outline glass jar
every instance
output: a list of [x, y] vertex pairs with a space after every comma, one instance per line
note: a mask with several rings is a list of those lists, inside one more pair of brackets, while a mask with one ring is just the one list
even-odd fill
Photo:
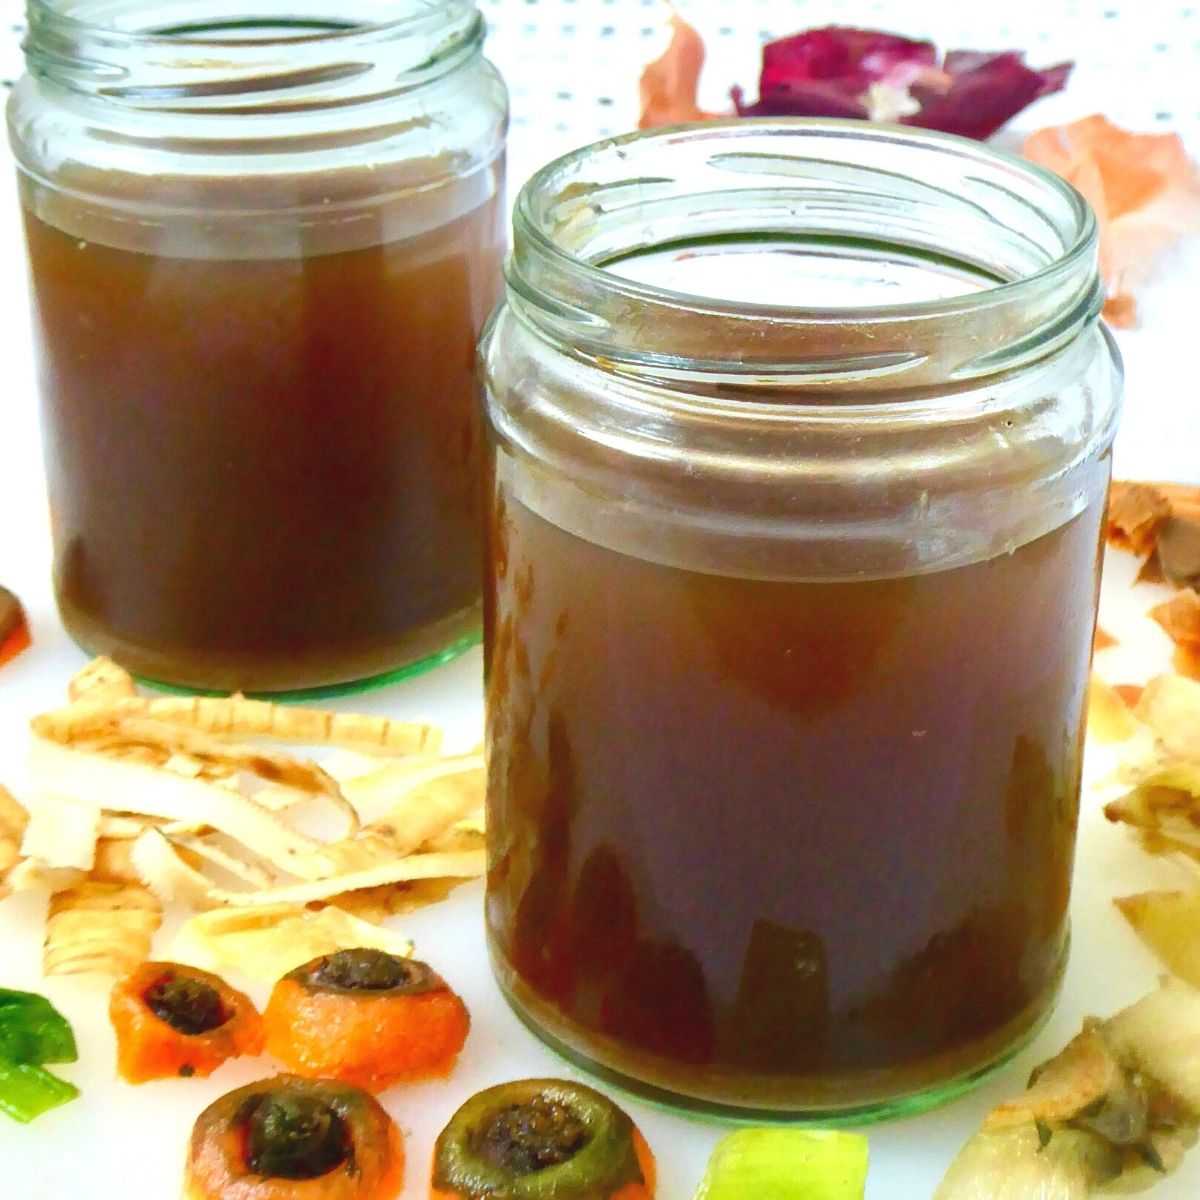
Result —
[[490, 949], [501, 988], [534, 1031], [581, 1063], [667, 1103], [753, 1118], [862, 1119], [918, 1110], [952, 1096], [1010, 1055], [1049, 1013], [1065, 965], [1087, 681], [1099, 582], [1100, 535], [1120, 393], [1119, 358], [1099, 319], [1095, 219], [1081, 197], [1056, 177], [972, 141], [863, 123], [733, 121], [637, 135], [588, 147], [541, 170], [519, 196], [507, 296], [483, 341], [494, 464], [485, 606], [490, 846], [486, 913]]
[[29, 0], [28, 68], [8, 105], [30, 261], [59, 607], [70, 634], [90, 652], [108, 654], [140, 675], [186, 687], [262, 691], [326, 688], [439, 661], [479, 639], [482, 447], [473, 348], [501, 287], [506, 89], [481, 52], [484, 23], [471, 0]]

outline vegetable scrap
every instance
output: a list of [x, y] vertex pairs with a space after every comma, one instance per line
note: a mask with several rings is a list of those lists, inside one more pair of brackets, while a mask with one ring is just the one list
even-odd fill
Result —
[[[198, 913], [181, 930], [177, 955], [200, 967], [239, 968], [272, 980], [316, 956], [355, 946], [408, 955], [412, 944], [377, 923], [388, 916], [443, 899], [455, 886], [484, 873], [484, 776], [482, 751], [445, 756], [437, 726], [278, 705], [239, 697], [142, 697], [129, 674], [107, 659], [97, 659], [70, 681], [68, 705], [32, 718], [31, 793], [27, 808], [0, 789], [0, 893], [36, 889], [52, 892], [44, 955], [45, 973], [127, 975], [147, 959], [166, 904], [179, 903]], [[344, 757], [338, 775], [319, 763], [263, 742], [338, 748]], [[241, 907], [256, 911], [246, 919], [217, 914]]]
[[1137, 324], [1136, 290], [1148, 280], [1161, 253], [1183, 236], [1200, 231], [1200, 175], [1177, 134], [1141, 134], [1122, 129], [1099, 114], [1066, 125], [1039, 130], [1024, 141], [1025, 157], [1056, 172], [1077, 188], [1094, 207], [1100, 227], [1100, 269], [1109, 293], [1104, 313], [1111, 324], [1125, 328]]
[[45, 997], [34, 993], [0, 988], [0, 1055], [16, 1062], [43, 1064], [71, 1063], [77, 1061], [77, 1050], [73, 1031], [69, 1023]]
[[[828, 25], [773, 41], [764, 46], [758, 100], [748, 103], [740, 86], [731, 89], [736, 114], [745, 117], [835, 117], [893, 122], [981, 139], [988, 138], [1033, 101], [1064, 88], [1074, 64], [1064, 63], [1040, 70], [1026, 66], [1021, 52], [950, 51], [941, 57], [933, 43], [873, 30]], [[728, 115], [707, 113], [697, 105], [698, 84], [704, 60], [704, 43], [699, 33], [676, 15], [672, 15], [672, 40], [663, 55], [645, 68], [641, 78], [641, 128]]]
[[769, 1197], [773, 1200], [863, 1200], [868, 1168], [868, 1141], [863, 1135], [830, 1131], [772, 1128], [740, 1130], [725, 1137], [714, 1150], [694, 1200], [744, 1200], [748, 1197]]
[[936, 1192], [933, 1200], [1022, 1200], [1031, 1196], [1070, 1200], [1082, 1200], [1100, 1191], [1139, 1191], [1176, 1169], [1196, 1140], [1200, 1108], [1200, 992], [1179, 981], [1166, 981], [1159, 989], [1107, 1020], [1086, 1019], [1083, 1030], [1060, 1054], [1034, 1071], [1024, 1094], [993, 1109], [956, 1158]]
[[1160, 486], [1155, 484], [1113, 480], [1110, 491], [1106, 535], [1110, 544], [1142, 558], [1156, 554], [1159, 530], [1174, 513], [1173, 505]]
[[45, 1064], [71, 1063], [77, 1060], [75, 1039], [70, 1024], [44, 997], [37, 994], [0, 988], [0, 1111], [17, 1121], [27, 1123], [46, 1112], [78, 1097], [78, 1088], [44, 1069]]
[[1181, 592], [1170, 600], [1152, 608], [1149, 614], [1170, 637], [1182, 654], [1182, 661], [1186, 662], [1200, 655], [1200, 594], [1193, 589]]
[[204, 1110], [194, 1125], [188, 1151], [183, 1192], [184, 1200], [293, 1200], [300, 1195], [315, 1200], [394, 1200], [402, 1188], [405, 1156], [401, 1134], [390, 1117], [370, 1094], [345, 1083], [281, 1075], [231, 1091]]
[[138, 1084], [162, 1078], [208, 1076], [230, 1058], [261, 1053], [264, 1040], [262, 1020], [251, 1000], [217, 976], [190, 966], [167, 962], [145, 962], [113, 988], [108, 1012], [117, 1037], [118, 1072], [129, 1083]]
[[257, 908], [217, 909], [191, 916], [181, 927], [173, 947], [176, 959], [214, 969], [235, 969], [258, 980], [272, 983], [309, 960], [349, 947], [378, 949], [402, 958], [412, 954], [412, 942], [395, 931], [355, 916], [334, 905], [317, 910], [301, 905], [274, 905]]
[[264, 1015], [267, 1050], [296, 1074], [339, 1079], [377, 1093], [399, 1082], [448, 1075], [466, 1040], [470, 1024], [466, 1006], [438, 974], [423, 962], [368, 948], [354, 948], [319, 957], [291, 971], [275, 985]]
[[1118, 909], [1142, 941], [1174, 976], [1200, 989], [1200, 890], [1194, 891], [1153, 891], [1120, 898], [1115, 901]]
[[153, 936], [161, 924], [162, 909], [158, 899], [150, 890], [137, 884], [115, 884], [86, 879], [75, 885], [53, 893], [50, 898], [43, 955], [43, 975], [48, 976], [91, 974], [122, 975], [130, 971], [149, 956]]
[[510, 1200], [653, 1200], [656, 1190], [656, 1164], [650, 1148], [630, 1117], [607, 1097], [584, 1085], [556, 1079], [530, 1079], [498, 1085], [478, 1093], [459, 1108], [437, 1139], [433, 1157], [430, 1200], [484, 1200], [502, 1196]]
[[0, 1058], [0, 1111], [22, 1123], [28, 1123], [37, 1117], [78, 1097], [79, 1091], [74, 1085], [62, 1079], [38, 1065], [29, 1063], [16, 1063]]
[[1141, 727], [1132, 710], [1132, 706], [1121, 694], [1117, 688], [1109, 684], [1094, 672], [1089, 680], [1087, 718], [1087, 735], [1101, 744], [1123, 742], [1134, 736]]
[[697, 101], [699, 82], [706, 56], [705, 44], [699, 32], [676, 14], [671, 13], [672, 38], [663, 55], [646, 66], [639, 80], [640, 100], [639, 128], [646, 129], [664, 125], [713, 119], [720, 114], [709, 113], [699, 108]]
[[1116, 481], [1112, 486], [1107, 531], [1109, 543], [1144, 559], [1138, 580], [1169, 583], [1179, 589], [1179, 594], [1152, 609], [1149, 614], [1176, 644], [1175, 671], [1200, 679], [1200, 486], [1177, 484]]
[[[1151, 679], [1129, 712], [1135, 726], [1126, 737], [1119, 778], [1132, 785], [1132, 790], [1105, 806], [1106, 817], [1134, 829], [1148, 852], [1168, 857], [1192, 871], [1200, 870], [1200, 682], [1174, 674]], [[1175, 976], [1200, 987], [1200, 887], [1189, 891], [1153, 891], [1116, 899], [1117, 907], [1143, 942]]]
[[27, 619], [23, 609], [17, 597], [9, 590], [0, 585], [0, 667], [10, 661], [31, 645], [31, 636]]
[[11, 872], [21, 859], [20, 847], [28, 824], [28, 813], [2, 785], [0, 785], [0, 898], [4, 897], [10, 889], [8, 879]]
[[988, 138], [1033, 101], [1064, 88], [1074, 64], [1064, 63], [1039, 71], [1026, 66], [1021, 52], [948, 51], [940, 60], [935, 45], [876, 31], [830, 26], [770, 42], [764, 48], [758, 103], [746, 105], [738, 88], [732, 94], [741, 116], [835, 116], [889, 121], [981, 139]]

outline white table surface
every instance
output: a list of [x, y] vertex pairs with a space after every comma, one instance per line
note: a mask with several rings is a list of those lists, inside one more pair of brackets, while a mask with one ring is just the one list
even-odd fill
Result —
[[[135, 1089], [116, 1084], [102, 995], [94, 986], [72, 981], [41, 982], [38, 969], [42, 900], [27, 896], [0, 906], [0, 985], [46, 989], [77, 1023], [83, 1059], [63, 1071], [86, 1088], [83, 1099], [26, 1128], [0, 1120], [0, 1196], [36, 1200], [87, 1193], [100, 1198], [175, 1196], [184, 1140], [193, 1116], [217, 1094], [264, 1073], [264, 1063], [234, 1063], [211, 1081], [177, 1081]], [[1135, 129], [1178, 129], [1200, 154], [1200, 6], [1156, 0], [1016, 0], [1002, 5], [876, 0], [854, 7], [860, 22], [937, 39], [943, 46], [1027, 48], [1038, 65], [1073, 56], [1081, 63], [1070, 89], [1019, 118], [1017, 132], [1101, 110]], [[871, 1129], [869, 1200], [917, 1200], [928, 1197], [953, 1153], [990, 1106], [1019, 1086], [1030, 1066], [1056, 1051], [1090, 1012], [1107, 1013], [1152, 987], [1158, 969], [1109, 904], [1113, 895], [1176, 882], [1166, 867], [1147, 858], [1100, 816], [1095, 792], [1085, 796], [1074, 907], [1075, 948], [1061, 1004], [1045, 1032], [1000, 1076], [963, 1101], [924, 1117]], [[594, 137], [628, 128], [635, 117], [637, 70], [664, 44], [660, 0], [483, 0], [494, 30], [491, 53], [512, 84], [514, 107], [511, 158], [515, 183], [547, 157]], [[53, 609], [48, 580], [49, 548], [19, 229], [12, 187], [0, 187], [0, 367], [0, 580], [23, 598], [32, 619], [36, 647], [0, 673], [0, 780], [20, 784], [27, 715], [60, 699], [67, 677], [85, 659], [65, 638]], [[1194, 362], [1200, 244], [1173, 253], [1145, 298], [1143, 328], [1119, 337], [1127, 368], [1127, 410], [1115, 453], [1118, 475], [1200, 481], [1200, 396]], [[522, 1075], [566, 1071], [504, 1009], [483, 963], [478, 886], [401, 923], [464, 994], [476, 1020], [467, 1051], [450, 1083], [391, 1092], [385, 1102], [411, 1137], [408, 1197], [421, 1197], [431, 1140], [457, 1104], [478, 1086]], [[709, 34], [713, 48], [703, 102], [719, 107], [728, 83], [754, 84], [759, 37], [832, 20], [841, 6], [829, 1], [695, 0], [678, 6]], [[478, 652], [424, 678], [356, 701], [356, 706], [397, 716], [432, 715], [462, 739], [477, 737], [481, 716]], [[1131, 591], [1132, 564], [1118, 557], [1108, 565], [1103, 606], [1105, 624], [1126, 643], [1100, 659], [1101, 670], [1121, 680], [1145, 676], [1166, 662], [1167, 640], [1138, 614], [1154, 593]], [[659, 1156], [662, 1200], [689, 1198], [719, 1130], [629, 1104]], [[1154, 1193], [1164, 1200], [1193, 1200], [1200, 1192], [1200, 1150], [1184, 1170]], [[17, 6], [0, 4], [0, 75], [15, 71]]]

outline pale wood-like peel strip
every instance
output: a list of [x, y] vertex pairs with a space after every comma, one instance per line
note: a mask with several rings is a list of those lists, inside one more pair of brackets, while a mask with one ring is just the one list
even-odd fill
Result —
[[161, 818], [141, 816], [134, 814], [103, 811], [100, 818], [99, 835], [103, 838], [119, 838], [132, 839], [137, 837], [147, 828], [164, 824]]
[[470, 880], [458, 878], [439, 878], [386, 885], [339, 894], [328, 899], [330, 903], [364, 920], [379, 923], [391, 917], [404, 915], [442, 901], [454, 890]]
[[148, 958], [152, 939], [161, 922], [161, 907], [156, 897], [142, 886], [85, 881], [71, 888], [56, 892], [51, 896], [43, 957], [43, 969], [46, 976], [91, 973], [124, 975]]
[[[324, 847], [320, 854], [329, 875], [364, 870], [415, 851], [429, 840], [478, 810], [484, 792], [485, 780], [482, 756], [473, 754], [444, 759], [413, 770], [383, 771], [342, 784], [350, 801], [360, 808], [366, 807], [368, 794], [375, 806], [386, 798], [389, 807], [383, 816], [363, 827], [357, 835]], [[317, 862], [305, 865], [304, 878], [312, 878], [321, 867]]]
[[[224, 872], [253, 889], [262, 889], [277, 885], [281, 880], [259, 861], [254, 861], [234, 839], [219, 835], [174, 834], [167, 828], [164, 833], [179, 849], [193, 855], [204, 864]], [[209, 878], [208, 883], [210, 890], [219, 885]]]
[[363, 947], [379, 949], [404, 958], [412, 954], [412, 942], [391, 930], [356, 918], [350, 914], [330, 906], [315, 912], [301, 905], [274, 904], [252, 909], [219, 909], [192, 917], [181, 928], [172, 951], [176, 960], [219, 971], [230, 966], [271, 984], [288, 971], [316, 957], [343, 949]]
[[6, 894], [6, 879], [10, 871], [17, 863], [20, 857], [20, 847], [28, 821], [28, 813], [4, 787], [0, 784], [0, 897]]
[[32, 805], [21, 845], [21, 855], [53, 868], [71, 868], [89, 871], [94, 863], [100, 825], [101, 811], [96, 804], [72, 798], [86, 793], [71, 791], [61, 794], [49, 789], [46, 794]]
[[[420, 810], [428, 801], [427, 789], [436, 790], [441, 782], [456, 776], [464, 777], [465, 784], [455, 785], [454, 792], [461, 800], [467, 793], [463, 787], [480, 786], [485, 759], [481, 750], [466, 753], [442, 758], [426, 758], [388, 763], [374, 771], [343, 780], [341, 786], [346, 797], [367, 824], [366, 828], [384, 823], [393, 824], [410, 817], [420, 819]], [[482, 803], [483, 793], [481, 788], [477, 802]]]
[[90, 662], [73, 677], [68, 686], [68, 695], [73, 702], [86, 698], [92, 702], [105, 703], [136, 696], [135, 682], [130, 674], [107, 657], [100, 657]]
[[25, 858], [17, 862], [10, 870], [4, 882], [4, 888], [0, 894], [28, 892], [53, 892], [69, 888], [85, 880], [87, 873], [76, 868], [52, 868], [35, 859]]
[[149, 701], [149, 713], [155, 717], [191, 725], [218, 736], [254, 736], [302, 744], [336, 746], [384, 755], [434, 754], [441, 750], [442, 728], [426, 723], [396, 721], [389, 718], [287, 706], [235, 696], [227, 698], [157, 698]]
[[85, 795], [104, 808], [115, 810], [135, 808], [145, 815], [193, 824], [199, 822], [226, 833], [271, 864], [306, 879], [300, 868], [318, 869], [322, 844], [287, 827], [273, 814], [236, 793], [203, 781], [189, 779], [134, 763], [113, 761], [36, 738], [29, 764], [34, 777], [47, 792], [65, 795]]
[[[299, 804], [315, 800], [332, 806], [339, 811], [346, 821], [345, 837], [354, 836], [361, 829], [361, 820], [357, 809], [345, 796], [340, 785], [329, 777], [334, 784], [334, 790], [316, 796], [279, 784], [260, 785], [252, 782], [248, 794], [258, 806], [273, 812], [285, 812]], [[290, 792], [290, 798], [284, 799]]]
[[482, 876], [486, 869], [486, 852], [480, 850], [446, 854], [438, 853], [416, 854], [359, 871], [340, 874], [333, 878], [280, 886], [255, 892], [236, 892], [218, 889], [209, 894], [213, 903], [235, 907], [259, 907], [276, 904], [306, 904], [328, 900], [342, 893], [412, 880], [450, 878], [465, 879]]
[[124, 838], [119, 839], [101, 838], [96, 842], [95, 861], [87, 877], [95, 881], [128, 884], [140, 884], [145, 882], [133, 864], [132, 853], [136, 839]]
[[209, 908], [209, 897], [214, 885], [208, 877], [185, 861], [178, 847], [160, 831], [152, 828], [145, 831], [131, 844], [130, 861], [141, 882], [147, 887], [164, 903], [180, 900], [194, 908]]
[[[201, 772], [210, 767], [223, 775], [246, 770], [269, 783], [286, 785], [311, 794], [341, 798], [337, 783], [315, 763], [277, 752], [230, 744], [205, 732], [139, 715], [116, 715], [109, 709], [76, 706], [35, 717], [31, 723], [36, 735], [66, 746], [110, 753], [117, 750], [146, 748], [161, 756], [161, 766], [182, 756], [200, 766]], [[193, 770], [175, 772], [191, 776]]]
[[242, 697], [127, 697], [112, 703], [90, 704], [85, 694], [83, 702], [42, 716], [35, 732], [61, 741], [70, 740], [100, 720], [142, 716], [223, 739], [250, 737], [302, 744], [333, 746], [385, 756], [439, 753], [442, 740], [442, 728], [428, 723], [397, 721], [389, 718], [286, 706]]

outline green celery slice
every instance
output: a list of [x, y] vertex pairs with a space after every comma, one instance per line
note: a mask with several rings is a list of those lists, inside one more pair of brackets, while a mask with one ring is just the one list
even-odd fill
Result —
[[868, 1166], [868, 1139], [851, 1133], [782, 1129], [743, 1129], [724, 1138], [715, 1149], [694, 1200], [817, 1200], [863, 1200]]
[[0, 1055], [12, 1061], [38, 1064], [74, 1062], [78, 1056], [74, 1036], [70, 1025], [46, 998], [38, 994], [0, 988]]
[[77, 1097], [80, 1091], [74, 1086], [38, 1066], [8, 1061], [0, 1059], [0, 1111], [22, 1123], [28, 1123], [38, 1116]]

